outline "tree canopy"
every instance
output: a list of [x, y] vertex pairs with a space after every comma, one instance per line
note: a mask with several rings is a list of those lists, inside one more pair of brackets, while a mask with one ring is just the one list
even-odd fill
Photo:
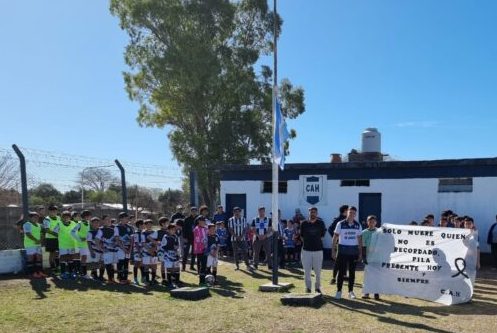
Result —
[[[125, 60], [131, 70], [124, 74], [126, 88], [130, 98], [140, 104], [137, 120], [141, 126], [167, 127], [170, 146], [175, 157], [186, 172], [193, 170], [197, 172], [202, 200], [213, 206], [219, 185], [215, 170], [224, 164], [247, 164], [253, 161], [270, 162], [272, 130], [272, 70], [267, 66], [256, 67], [261, 56], [272, 53], [273, 24], [276, 20], [277, 30], [281, 30], [282, 20], [269, 9], [266, 0], [173, 0], [153, 1], [131, 0], [111, 0], [110, 10], [120, 21], [121, 28], [127, 31], [131, 39], [125, 51]], [[289, 80], [283, 79], [280, 84], [279, 94], [282, 101], [282, 113], [289, 118], [296, 118], [305, 111], [303, 88], [295, 88]], [[295, 138], [296, 134], [292, 129], [290, 137]]]

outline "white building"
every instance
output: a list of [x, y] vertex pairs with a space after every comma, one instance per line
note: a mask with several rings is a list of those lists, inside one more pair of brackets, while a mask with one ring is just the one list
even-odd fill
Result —
[[[450, 209], [459, 215], [468, 215], [473, 217], [480, 234], [480, 246], [482, 252], [490, 252], [490, 248], [486, 243], [488, 231], [495, 219], [497, 212], [497, 158], [418, 161], [360, 161], [337, 163], [287, 164], [284, 171], [280, 171], [279, 200], [283, 218], [292, 218], [296, 208], [300, 208], [305, 215], [311, 204], [319, 208], [319, 214], [329, 226], [334, 217], [338, 215], [338, 209], [342, 204], [355, 205], [358, 209], [358, 220], [363, 221], [368, 214], [377, 215], [381, 223], [408, 224], [411, 220], [420, 221], [429, 213], [434, 214], [436, 224], [442, 210]], [[256, 216], [258, 206], [265, 205], [267, 211], [271, 210], [271, 166], [250, 165], [246, 166], [226, 166], [220, 170], [221, 184], [221, 200], [228, 213], [235, 205], [244, 209], [245, 216], [250, 219]], [[330, 248], [331, 238], [327, 234], [324, 247]]]

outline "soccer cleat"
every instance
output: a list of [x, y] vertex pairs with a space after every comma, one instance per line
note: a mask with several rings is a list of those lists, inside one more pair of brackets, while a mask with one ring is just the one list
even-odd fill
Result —
[[311, 289], [310, 288], [306, 288], [306, 293], [311, 293]]
[[336, 279], [334, 278], [333, 277], [330, 283], [332, 285], [334, 285], [336, 283]]
[[322, 293], [320, 289], [321, 288], [316, 288], [315, 291], [316, 293], [321, 294], [322, 294]]
[[362, 299], [369, 299], [369, 294], [364, 294], [362, 297]]
[[342, 293], [341, 291], [337, 291], [335, 296], [335, 300], [336, 299], [338, 300], [342, 298]]
[[353, 291], [352, 291], [350, 292], [349, 293], [349, 298], [351, 299], [355, 299], [356, 297]]
[[380, 298], [379, 294], [375, 294], [374, 297], [375, 300], [380, 300]]

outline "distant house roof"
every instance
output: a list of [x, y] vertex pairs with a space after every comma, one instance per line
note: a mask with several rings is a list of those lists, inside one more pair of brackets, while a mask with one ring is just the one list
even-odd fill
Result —
[[[327, 175], [327, 179], [385, 179], [420, 178], [444, 178], [467, 177], [497, 177], [497, 158], [477, 158], [473, 159], [457, 159], [414, 161], [354, 162], [334, 163], [309, 163], [285, 164], [285, 170], [279, 172], [279, 180], [298, 180], [300, 175]], [[219, 169], [221, 181], [240, 180], [255, 180], [268, 181], [272, 178], [271, 165], [225, 165]]]

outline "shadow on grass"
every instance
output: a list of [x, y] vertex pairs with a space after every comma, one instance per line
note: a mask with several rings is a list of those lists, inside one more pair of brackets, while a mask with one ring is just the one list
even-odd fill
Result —
[[166, 291], [166, 288], [159, 285], [149, 287], [145, 287], [132, 285], [106, 284], [98, 281], [90, 280], [62, 280], [58, 278], [51, 278], [52, 282], [55, 284], [56, 288], [75, 291], [81, 291], [96, 290], [128, 294], [139, 293], [145, 295], [152, 295], [151, 291]]
[[48, 296], [44, 294], [49, 291], [50, 287], [50, 285], [48, 284], [46, 279], [32, 279], [30, 280], [30, 284], [31, 286], [33, 291], [35, 291], [38, 297], [34, 299], [44, 299]]
[[236, 282], [229, 280], [224, 276], [218, 276], [217, 278], [219, 285], [218, 287], [209, 288], [212, 292], [224, 297], [237, 298], [245, 298], [241, 294], [245, 293], [242, 283]]

